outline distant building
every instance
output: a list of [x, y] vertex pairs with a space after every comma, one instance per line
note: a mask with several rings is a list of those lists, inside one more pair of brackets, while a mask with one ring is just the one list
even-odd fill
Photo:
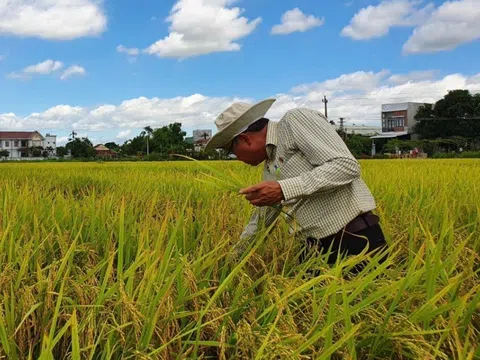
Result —
[[382, 132], [382, 128], [377, 126], [356, 125], [347, 125], [349, 126], [344, 126], [344, 131], [348, 134], [355, 134], [367, 136], [374, 135], [378, 134]]
[[412, 133], [414, 127], [416, 123], [415, 117], [420, 107], [425, 105], [425, 103], [420, 103], [409, 102], [405, 103], [387, 104], [382, 105], [381, 119], [382, 119], [382, 133], [393, 132], [401, 132]]
[[106, 158], [114, 158], [118, 157], [118, 153], [115, 151], [108, 148], [104, 145], [103, 144], [99, 144], [94, 147], [95, 152], [97, 157]]
[[412, 137], [414, 127], [416, 123], [415, 117], [420, 107], [426, 105], [425, 103], [407, 102], [403, 103], [383, 104], [381, 110], [382, 131], [380, 134], [370, 137], [373, 139], [411, 139]]
[[417, 114], [420, 107], [426, 105], [425, 103], [408, 102], [402, 103], [383, 104], [381, 110], [382, 133], [371, 136], [372, 142], [372, 156], [376, 155], [376, 140], [384, 144], [390, 140], [394, 139], [405, 140], [409, 140], [415, 137], [413, 133], [414, 127], [416, 123], [415, 117]]
[[206, 129], [208, 130], [202, 130], [198, 129], [200, 130], [194, 130], [193, 133], [193, 139], [194, 143], [196, 143], [203, 140], [209, 140], [212, 136], [212, 130]]
[[45, 151], [47, 151], [49, 156], [56, 156], [56, 150], [57, 146], [56, 141], [56, 135], [47, 134], [43, 136], [37, 131], [28, 132], [22, 131], [0, 131], [0, 150], [5, 150], [9, 152], [8, 158], [14, 160], [29, 159], [27, 158], [32, 157], [31, 150], [34, 147], [41, 148]]
[[212, 136], [212, 130], [208, 129], [202, 129], [200, 130], [194, 130], [193, 133], [193, 139], [191, 138], [186, 138], [185, 140], [188, 144], [187, 139], [191, 141], [192, 141], [193, 148], [195, 152], [200, 152], [204, 150], [206, 145]]
[[191, 137], [185, 137], [184, 142], [189, 145], [193, 145], [194, 141], [194, 137], [193, 136]]

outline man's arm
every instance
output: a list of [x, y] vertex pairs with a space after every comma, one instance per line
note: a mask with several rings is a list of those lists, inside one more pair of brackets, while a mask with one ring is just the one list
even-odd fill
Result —
[[296, 146], [304, 155], [314, 168], [312, 171], [304, 173], [296, 177], [279, 181], [284, 197], [286, 201], [299, 198], [312, 196], [324, 192], [328, 192], [349, 184], [360, 177], [360, 166], [343, 141], [325, 118], [318, 112], [306, 109], [301, 111], [296, 110], [289, 112], [285, 125], [287, 130], [293, 138]]

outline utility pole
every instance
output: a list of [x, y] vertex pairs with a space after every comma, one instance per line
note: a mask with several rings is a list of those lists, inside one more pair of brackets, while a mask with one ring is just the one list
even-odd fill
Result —
[[327, 106], [328, 102], [326, 95], [324, 95], [324, 99], [322, 99], [322, 101], [325, 105], [325, 116], [328, 120], [328, 114], [327, 109], [328, 111], [327, 107], [328, 108]]
[[345, 139], [346, 135], [344, 125], [344, 119], [346, 118], [340, 118], [340, 130], [342, 138]]

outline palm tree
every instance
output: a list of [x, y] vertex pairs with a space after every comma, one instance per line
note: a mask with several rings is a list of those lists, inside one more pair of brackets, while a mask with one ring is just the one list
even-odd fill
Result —
[[149, 155], [149, 139], [152, 134], [153, 134], [153, 130], [150, 126], [146, 126], [140, 135], [142, 136], [146, 136], [147, 146], [147, 155]]
[[70, 136], [69, 141], [70, 141], [74, 140], [76, 135], [77, 135], [77, 131], [76, 133], [73, 129], [72, 131], [73, 132], [68, 135]]

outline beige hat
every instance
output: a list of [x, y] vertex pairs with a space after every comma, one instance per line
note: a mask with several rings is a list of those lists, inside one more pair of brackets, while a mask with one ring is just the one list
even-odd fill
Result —
[[252, 124], [265, 116], [265, 115], [276, 100], [274, 99], [266, 99], [254, 105], [243, 103], [235, 103], [218, 116], [218, 117], [215, 121], [218, 131], [209, 141], [206, 146], [205, 151], [226, 147], [235, 137], [243, 132]]

